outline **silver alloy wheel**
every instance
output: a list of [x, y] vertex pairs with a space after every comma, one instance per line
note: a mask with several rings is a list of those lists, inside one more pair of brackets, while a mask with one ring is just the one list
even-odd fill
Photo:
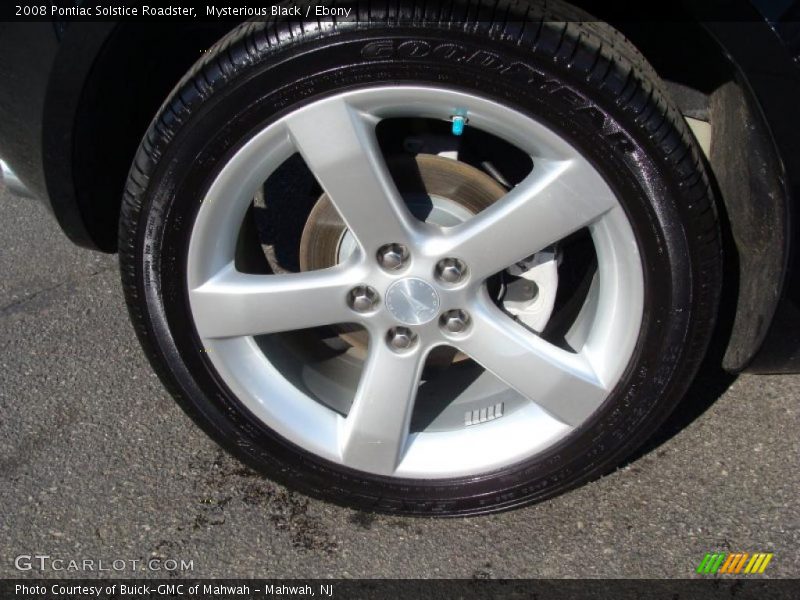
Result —
[[[559, 135], [526, 115], [478, 96], [434, 87], [386, 86], [352, 91], [315, 101], [277, 120], [245, 143], [221, 169], [202, 201], [190, 239], [187, 273], [192, 318], [210, 360], [228, 387], [255, 416], [291, 442], [328, 460], [374, 474], [407, 478], [441, 478], [474, 475], [513, 464], [548, 448], [587, 421], [609, 395], [627, 367], [638, 338], [643, 311], [643, 270], [632, 228], [614, 193], [590, 163]], [[530, 174], [499, 201], [461, 224], [446, 229], [418, 221], [408, 212], [387, 170], [375, 137], [375, 125], [383, 118], [414, 117], [447, 120], [466, 111], [469, 125], [496, 135], [531, 155], [534, 167]], [[299, 273], [262, 275], [240, 273], [234, 266], [237, 236], [251, 201], [266, 178], [296, 151], [300, 153], [358, 242], [358, 250], [333, 268]], [[581, 312], [580, 341], [575, 353], [559, 348], [520, 325], [494, 304], [485, 286], [486, 279], [586, 226], [592, 235], [598, 265], [590, 303]], [[352, 405], [346, 417], [319, 402], [296, 387], [261, 350], [253, 336], [342, 323], [357, 323], [369, 332], [369, 349]], [[453, 345], [484, 367], [521, 399], [512, 411], [492, 406], [448, 430], [410, 432], [409, 424], [425, 358], [434, 347]], [[437, 316], [459, 309], [469, 316], [468, 327], [451, 332], [436, 317], [400, 320], [383, 302], [390, 290], [404, 287], [435, 293]], [[403, 244], [410, 254], [401, 271], [388, 271], [379, 265], [376, 253], [387, 244]], [[457, 258], [467, 267], [466, 276], [453, 285], [436, 279], [437, 264], [444, 258]], [[357, 312], [347, 303], [351, 290], [368, 285], [380, 298], [373, 311]], [[387, 332], [408, 326], [417, 337], [414, 344], [400, 352], [387, 342]], [[434, 302], [415, 298], [428, 311]]]

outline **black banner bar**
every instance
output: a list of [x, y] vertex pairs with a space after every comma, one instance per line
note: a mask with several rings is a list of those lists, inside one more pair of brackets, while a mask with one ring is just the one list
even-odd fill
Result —
[[0, 598], [20, 600], [143, 600], [186, 599], [255, 600], [272, 598], [359, 599], [404, 600], [408, 599], [457, 600], [500, 598], [507, 600], [525, 599], [538, 600], [706, 600], [778, 600], [800, 598], [800, 580], [787, 580], [709, 578], [689, 580], [388, 580], [330, 580], [160, 579], [92, 579], [74, 580], [38, 579], [0, 580]]
[[[134, 21], [145, 22], [168, 21], [242, 21], [250, 19], [288, 18], [295, 21], [360, 20], [364, 11], [380, 9], [381, 2], [366, 3], [353, 0], [175, 0], [7, 0], [0, 3], [0, 21], [53, 21], [65, 23], [76, 21]], [[766, 18], [773, 22], [800, 22], [800, 7], [794, 2], [771, 2], [763, 6], [760, 13], [743, 0], [677, 0], [666, 2], [650, 2], [639, 0], [583, 0], [580, 7], [600, 20], [614, 22], [693, 22], [697, 21], [730, 22], [762, 21]], [[397, 2], [386, 0], [383, 4], [390, 13]], [[419, 11], [410, 21], [425, 17], [424, 11]], [[456, 8], [462, 0], [454, 0]], [[456, 20], [459, 11], [453, 10]]]

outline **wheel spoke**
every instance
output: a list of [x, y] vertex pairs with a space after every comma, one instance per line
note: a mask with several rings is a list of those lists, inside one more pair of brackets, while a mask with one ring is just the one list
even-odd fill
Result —
[[408, 244], [413, 221], [388, 171], [375, 135], [375, 121], [352, 108], [342, 98], [331, 98], [304, 109], [301, 116], [288, 119], [288, 127], [295, 145], [353, 234], [368, 254], [373, 254], [381, 244], [391, 242]]
[[266, 334], [352, 321], [354, 314], [347, 305], [347, 293], [358, 281], [358, 275], [349, 268], [339, 267], [318, 271], [273, 275], [259, 275], [240, 273], [231, 262], [207, 282], [190, 291], [190, 300], [196, 327], [201, 337], [208, 338]]
[[505, 196], [472, 219], [452, 230], [444, 239], [442, 246], [435, 249], [439, 253], [458, 257], [468, 262], [473, 278], [484, 279], [498, 272], [595, 221], [616, 205], [613, 194], [595, 171], [579, 160], [539, 162], [533, 172]]
[[553, 416], [568, 425], [577, 426], [597, 408], [609, 392], [599, 379], [586, 356], [565, 351], [547, 342], [524, 328], [486, 299], [481, 302], [475, 313], [472, 333], [459, 344], [460, 349], [507, 384], [544, 409]]
[[403, 452], [408, 436], [410, 418], [417, 392], [424, 357], [419, 350], [408, 354], [397, 354], [390, 350], [383, 339], [372, 339], [369, 353], [355, 398], [344, 425], [341, 444], [344, 463], [351, 467], [381, 474], [390, 475], [394, 472]]

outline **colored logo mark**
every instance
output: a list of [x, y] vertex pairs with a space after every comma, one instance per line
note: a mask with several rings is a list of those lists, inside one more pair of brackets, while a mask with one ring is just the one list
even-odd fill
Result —
[[706, 553], [703, 559], [696, 569], [697, 574], [757, 574], [764, 573], [767, 566], [773, 557], [773, 553]]

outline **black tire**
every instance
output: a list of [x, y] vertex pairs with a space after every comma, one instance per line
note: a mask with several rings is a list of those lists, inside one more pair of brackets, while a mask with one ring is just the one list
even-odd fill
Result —
[[[541, 500], [608, 472], [645, 441], [679, 402], [703, 358], [715, 319], [721, 276], [721, 253], [716, 213], [697, 146], [650, 65], [619, 33], [564, 4], [548, 1], [546, 14], [535, 3], [426, 2], [424, 15], [414, 3], [402, 0], [387, 11], [384, 2], [360, 2], [351, 18], [328, 27], [279, 21], [244, 23], [210, 50], [173, 91], [149, 129], [136, 156], [125, 191], [120, 224], [120, 264], [129, 311], [141, 343], [162, 380], [187, 413], [215, 440], [265, 475], [314, 496], [355, 507], [392, 513], [448, 515], [486, 513]], [[203, 354], [189, 317], [184, 268], [189, 234], [201, 194], [227, 155], [265, 125], [298, 104], [342, 89], [386, 81], [431, 82], [473, 91], [532, 115], [556, 130], [587, 155], [617, 193], [634, 228], [645, 265], [645, 316], [637, 348], [622, 381], [590, 421], [553, 449], [513, 467], [478, 477], [432, 481], [394, 480], [353, 471], [318, 458], [285, 441], [250, 414], [224, 386]]]

